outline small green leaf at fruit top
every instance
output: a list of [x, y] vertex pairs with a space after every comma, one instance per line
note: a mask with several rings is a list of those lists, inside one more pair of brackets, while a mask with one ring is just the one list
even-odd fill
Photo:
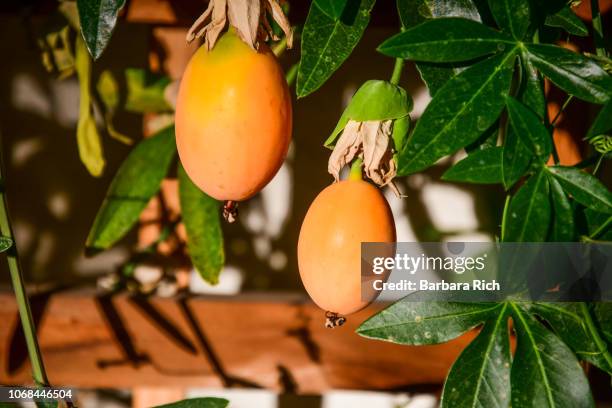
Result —
[[582, 369], [575, 356], [568, 346], [520, 306], [512, 303], [512, 316], [517, 337], [517, 346], [511, 372], [512, 395], [511, 404], [513, 408], [556, 408], [560, 407], [575, 408], [590, 408], [594, 406], [589, 384]]
[[457, 163], [445, 172], [442, 176], [442, 180], [448, 181], [484, 184], [494, 184], [502, 182], [502, 161], [503, 147], [493, 147], [482, 150], [475, 151]]
[[9, 249], [13, 246], [13, 241], [11, 238], [3, 236], [0, 236], [0, 253], [3, 252], [7, 251]]
[[406, 175], [427, 168], [441, 158], [452, 153], [474, 141], [497, 120], [505, 104], [505, 97], [509, 91], [516, 54], [516, 48], [508, 52], [497, 55], [468, 68], [447, 82], [428, 105], [398, 158], [398, 175]]
[[342, 15], [347, 5], [348, 0], [314, 0], [314, 4], [327, 16], [333, 19], [339, 19]]
[[364, 337], [382, 340], [400, 344], [413, 345], [439, 344], [453, 339], [482, 323], [492, 316], [496, 316], [502, 305], [491, 303], [425, 302], [412, 302], [408, 298], [404, 298], [371, 317], [359, 326], [357, 333]]
[[206, 397], [204, 398], [196, 398], [188, 399], [168, 404], [157, 406], [154, 408], [225, 408], [229, 406], [229, 401], [221, 398]]
[[556, 27], [563, 28], [568, 33], [574, 35], [583, 37], [588, 36], [588, 29], [579, 17], [573, 12], [569, 6], [565, 6], [555, 14], [547, 16], [545, 20], [545, 25], [552, 27]]
[[530, 21], [530, 9], [528, 0], [487, 0], [494, 18], [500, 29], [509, 33], [517, 40], [521, 40], [525, 37]]
[[165, 92], [171, 81], [167, 76], [162, 75], [158, 75], [142, 69], [132, 68], [125, 69], [125, 79], [127, 88], [127, 92], [125, 104], [125, 109], [129, 111], [138, 113], [153, 112], [164, 112], [171, 111], [172, 107], [166, 98]]
[[589, 102], [601, 104], [608, 102], [612, 95], [612, 78], [595, 60], [558, 46], [546, 44], [527, 44], [528, 60], [557, 86], [572, 95]]
[[143, 140], [135, 146], [120, 167], [112, 182], [88, 236], [86, 246], [90, 248], [107, 249], [124, 236], [138, 220], [140, 214], [152, 197], [158, 192], [161, 182], [167, 173], [176, 151], [173, 127], [169, 127], [148, 138]]
[[382, 43], [377, 49], [382, 53], [389, 56], [425, 62], [456, 62], [469, 60], [486, 55], [502, 51], [507, 47], [512, 46], [514, 42], [499, 32], [480, 23], [472, 20], [461, 18], [441, 18], [430, 20], [393, 36]]
[[217, 284], [221, 270], [225, 261], [222, 232], [220, 222], [220, 203], [203, 193], [189, 178], [182, 166], [180, 164], [177, 171], [179, 183], [179, 194], [182, 218], [186, 231], [188, 252], [195, 268], [203, 279], [210, 284]]
[[304, 97], [318, 89], [335, 72], [351, 53], [361, 38], [369, 22], [371, 10], [376, 0], [351, 0], [347, 4], [341, 18], [336, 20], [327, 16], [316, 4], [312, 4], [302, 32], [301, 51], [302, 55], [298, 71], [297, 84], [297, 97]]
[[531, 150], [541, 164], [545, 164], [550, 156], [552, 148], [551, 136], [546, 128], [540, 121], [535, 113], [512, 97], [508, 97], [506, 103], [510, 124], [515, 132]]
[[551, 233], [549, 241], [558, 242], [570, 242], [574, 240], [576, 233], [575, 235], [574, 213], [568, 197], [559, 183], [553, 176], [549, 174], [548, 179], [550, 187], [551, 199], [553, 211], [553, 220]]
[[600, 180], [585, 171], [573, 167], [553, 166], [548, 168], [559, 182], [565, 191], [571, 195], [575, 200], [586, 207], [596, 211], [610, 214], [612, 211], [612, 194]]
[[462, 352], [453, 365], [445, 382], [441, 402], [441, 408], [505, 407], [510, 403], [510, 374], [511, 356], [507, 317], [508, 304], [503, 304], [496, 312], [497, 314], [490, 317], [477, 337]]
[[106, 47], [110, 39], [116, 24], [118, 13], [125, 4], [125, 0], [77, 0], [77, 4], [79, 15], [82, 35], [85, 40], [88, 49], [94, 60], [98, 59]]
[[361, 122], [366, 121], [377, 121], [399, 119], [407, 116], [412, 109], [412, 100], [404, 89], [387, 81], [377, 80], [368, 80], [358, 89], [345, 109], [333, 132], [324, 143], [325, 147], [332, 147], [338, 137], [347, 124], [349, 120], [353, 120]]

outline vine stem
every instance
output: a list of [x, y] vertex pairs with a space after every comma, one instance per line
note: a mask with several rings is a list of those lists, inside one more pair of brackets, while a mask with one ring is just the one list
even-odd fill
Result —
[[404, 59], [400, 58], [396, 58], [394, 66], [392, 75], [390, 81], [390, 83], [395, 84], [393, 85], [398, 85], [405, 63]]
[[14, 236], [8, 212], [5, 185], [5, 178], [2, 173], [3, 169], [2, 157], [0, 153], [0, 235], [11, 239], [13, 243], [11, 247], [6, 251], [7, 261], [20, 317], [32, 370], [33, 379], [38, 386], [48, 386], [48, 381], [36, 335], [36, 331], [20, 265]]
[[607, 53], [605, 48], [603, 30], [603, 26], [602, 22], [601, 15], [599, 8], [598, 0], [591, 0], [591, 6], [592, 22], [595, 33], [594, 38], [596, 49], [596, 54], [599, 56], [605, 57]]
[[589, 333], [592, 337], [595, 343], [601, 352], [604, 358], [610, 367], [612, 367], [612, 355], [608, 349], [606, 342], [602, 338], [597, 327], [594, 322], [590, 311], [588, 305], [584, 302], [580, 302], [580, 309], [582, 313], [586, 327]]

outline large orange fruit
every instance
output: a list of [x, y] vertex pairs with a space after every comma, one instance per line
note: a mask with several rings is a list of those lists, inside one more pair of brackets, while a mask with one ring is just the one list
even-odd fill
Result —
[[259, 51], [254, 51], [231, 30], [222, 36], [211, 51], [201, 46], [191, 59], [182, 77], [178, 95], [175, 114], [177, 147], [181, 162], [192, 181], [207, 194], [219, 200], [241, 201], [249, 198], [261, 190], [275, 175], [286, 156], [291, 137], [292, 113], [290, 93], [281, 68], [272, 52], [265, 44], [260, 45]]
[[320, 193], [311, 205], [302, 224], [298, 245], [298, 262], [301, 279], [309, 295], [317, 305], [326, 311], [343, 315], [353, 313], [367, 306], [374, 298], [361, 299], [361, 242], [396, 242], [395, 226], [392, 214], [387, 202], [380, 190], [369, 183], [361, 180], [345, 180], [328, 186]]

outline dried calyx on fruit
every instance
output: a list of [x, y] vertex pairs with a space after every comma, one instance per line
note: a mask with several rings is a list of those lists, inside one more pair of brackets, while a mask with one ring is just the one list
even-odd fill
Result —
[[285, 15], [281, 6], [277, 0], [209, 0], [208, 7], [204, 12], [194, 23], [187, 34], [186, 41], [190, 42], [197, 38], [204, 37], [204, 45], [209, 51], [213, 48], [220, 34], [228, 24], [235, 29], [239, 37], [254, 50], [258, 50], [260, 41], [270, 38], [275, 41], [279, 40], [272, 29], [268, 16], [281, 28], [287, 39], [287, 47], [291, 49], [293, 36], [290, 24]]
[[410, 124], [409, 112], [412, 108], [412, 102], [405, 90], [398, 86], [385, 81], [377, 80], [371, 80], [363, 84], [355, 94], [344, 112], [331, 136], [325, 141], [325, 147], [334, 148], [328, 163], [328, 171], [338, 182], [342, 168], [357, 158], [362, 159], [365, 176], [380, 186], [389, 185], [398, 196], [400, 190], [392, 183], [397, 171], [396, 160], [396, 155], [403, 147]]

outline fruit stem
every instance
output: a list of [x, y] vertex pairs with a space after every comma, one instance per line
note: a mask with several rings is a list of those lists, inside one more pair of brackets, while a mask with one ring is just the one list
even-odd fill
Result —
[[402, 71], [404, 67], [405, 62], [403, 58], [396, 58], [391, 79], [390, 78], [390, 83], [396, 85], [398, 84], [401, 77]]
[[349, 180], [362, 180], [362, 171], [363, 159], [359, 158], [357, 158], [352, 163], [349, 175]]

